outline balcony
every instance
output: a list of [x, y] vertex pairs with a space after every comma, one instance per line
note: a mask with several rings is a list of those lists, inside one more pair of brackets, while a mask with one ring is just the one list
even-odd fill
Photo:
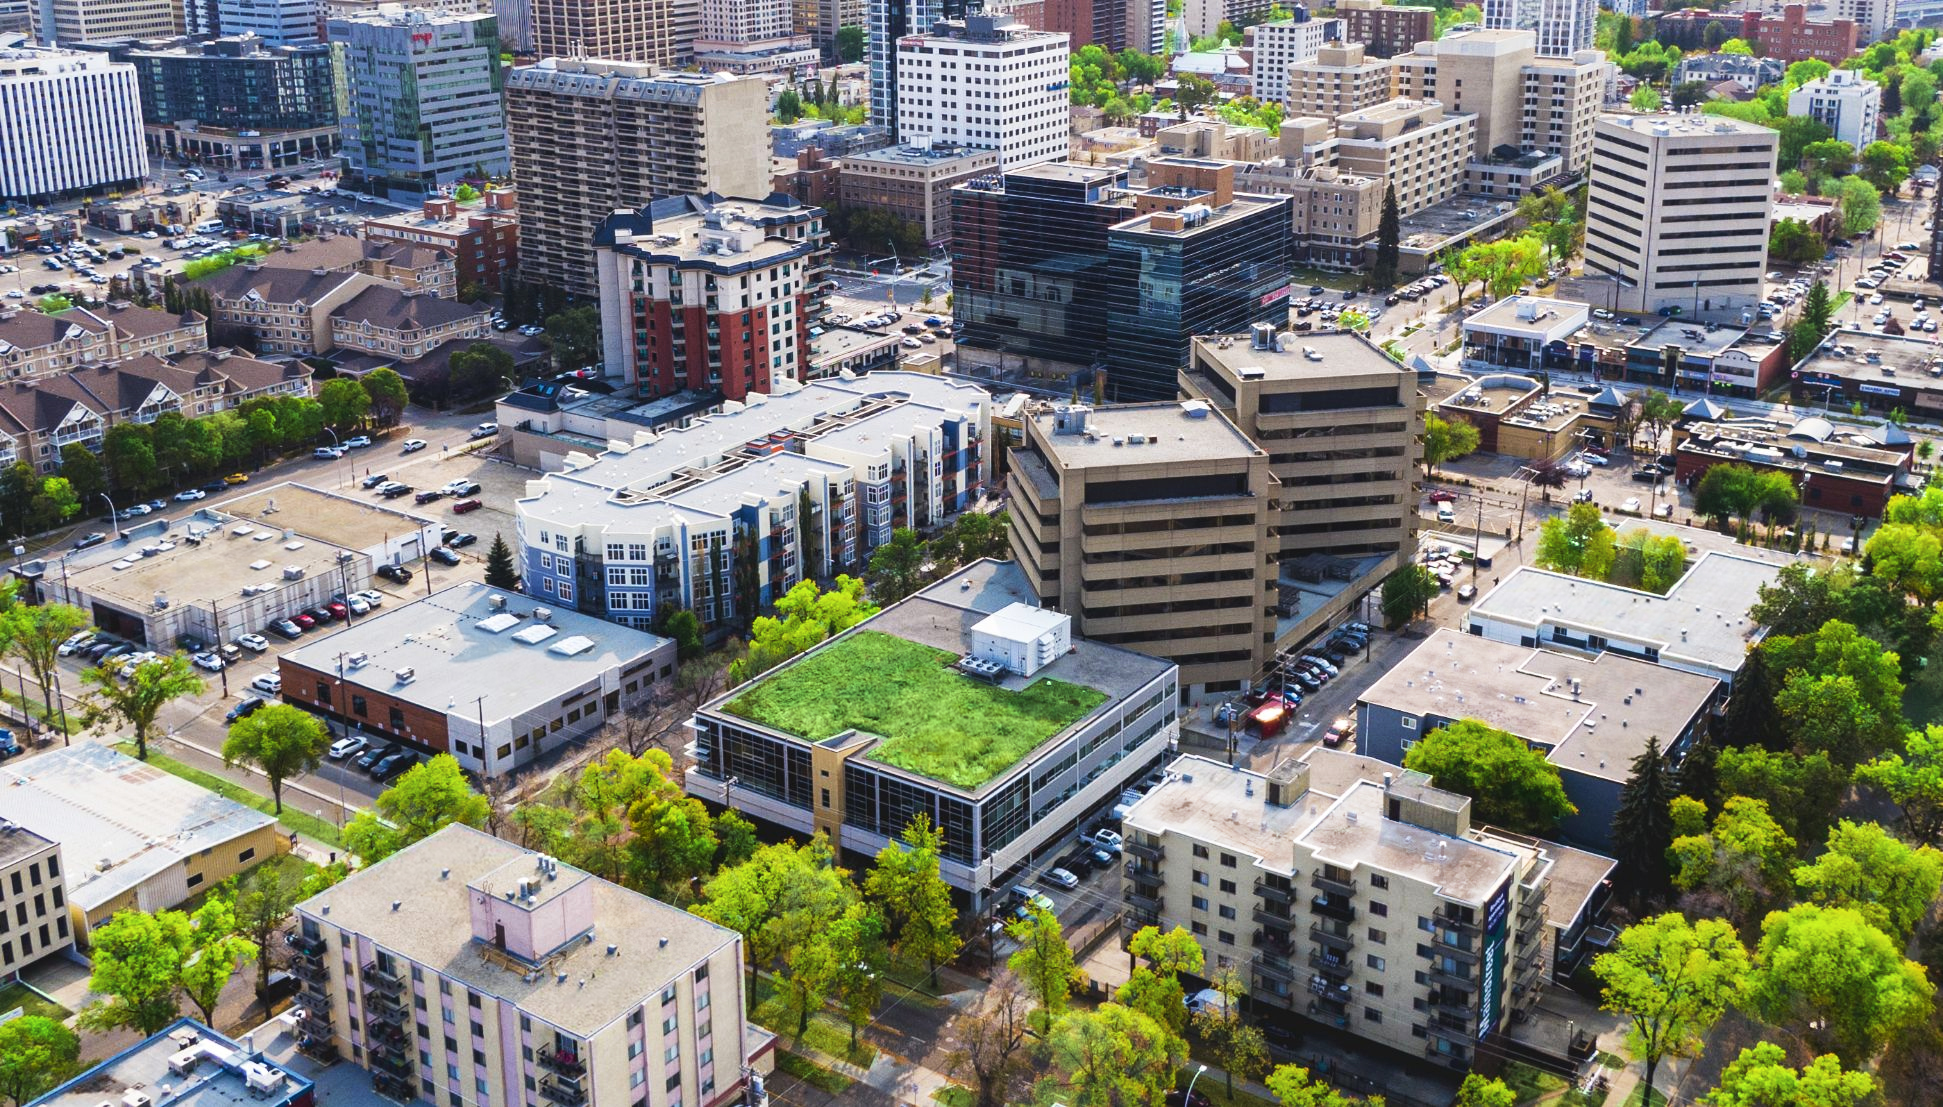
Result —
[[384, 1072], [374, 1072], [372, 1085], [374, 1090], [385, 1096], [405, 1102], [411, 1102], [420, 1098], [419, 1091], [409, 1080]]
[[1162, 908], [1162, 904], [1158, 896], [1149, 896], [1137, 890], [1140, 886], [1129, 884], [1124, 893], [1124, 899], [1128, 906], [1135, 909], [1158, 913]]
[[1426, 994], [1425, 1001], [1426, 1005], [1431, 1011], [1452, 1013], [1463, 1018], [1474, 1018], [1476, 1007], [1470, 999], [1451, 992], [1433, 988]]
[[1253, 920], [1258, 923], [1287, 930], [1294, 926], [1295, 920], [1285, 911], [1270, 910], [1262, 907], [1257, 907], [1252, 912]]
[[1321, 976], [1314, 976], [1309, 982], [1309, 991], [1321, 1001], [1333, 1005], [1335, 1010], [1340, 1011], [1346, 1006], [1352, 996], [1352, 991], [1346, 983], [1340, 983]]
[[301, 981], [328, 984], [328, 969], [322, 964], [321, 959], [305, 958], [293, 958], [291, 970]]
[[304, 981], [298, 996], [307, 1008], [314, 1012], [327, 1013], [330, 1009], [332, 1000], [325, 982], [319, 981]]
[[1479, 987], [1479, 982], [1476, 978], [1459, 975], [1441, 968], [1433, 968], [1428, 971], [1427, 976], [1430, 981], [1447, 986], [1459, 988], [1467, 992], [1475, 992]]
[[329, 1033], [320, 1036], [308, 1037], [300, 1037], [299, 1052], [323, 1064], [328, 1064], [338, 1060], [338, 1055], [333, 1039]]
[[368, 992], [383, 992], [394, 996], [401, 993], [404, 987], [404, 980], [393, 973], [380, 969], [375, 961], [366, 963], [362, 968], [361, 977]]
[[1289, 887], [1272, 883], [1264, 879], [1258, 879], [1254, 885], [1255, 894], [1270, 906], [1279, 906], [1286, 910], [1294, 904], [1294, 891]]
[[1341, 958], [1320, 950], [1309, 955], [1308, 962], [1310, 967], [1326, 974], [1345, 978], [1353, 972], [1354, 967], [1347, 958]]
[[327, 950], [327, 944], [320, 938], [313, 938], [305, 936], [300, 933], [292, 933], [287, 940], [289, 945], [296, 954], [303, 957], [317, 958], [322, 956]]
[[1151, 862], [1158, 863], [1164, 859], [1164, 849], [1159, 843], [1149, 844], [1136, 838], [1124, 840], [1123, 847], [1126, 853], [1134, 857]]
[[576, 1082], [586, 1073], [585, 1063], [580, 1060], [581, 1051], [576, 1048], [568, 1048], [564, 1045], [552, 1050], [542, 1050], [538, 1052], [536, 1059], [541, 1067]]
[[1254, 968], [1257, 973], [1267, 978], [1293, 984], [1297, 978], [1297, 971], [1294, 965], [1286, 959], [1266, 954], [1259, 954], [1254, 959]]
[[1357, 895], [1357, 883], [1353, 880], [1341, 880], [1326, 875], [1319, 871], [1312, 874], [1310, 882], [1311, 886], [1329, 895], [1348, 898]]
[[586, 1092], [580, 1088], [577, 1082], [560, 1080], [553, 1076], [549, 1076], [539, 1081], [538, 1089], [542, 1096], [553, 1102], [570, 1107], [579, 1107], [587, 1101]]
[[1310, 903], [1312, 911], [1323, 916], [1347, 922], [1353, 921], [1357, 915], [1353, 904], [1326, 896], [1311, 897]]
[[373, 1051], [368, 1056], [374, 1070], [390, 1074], [404, 1080], [410, 1080], [415, 1074], [413, 1064], [402, 1057], [387, 1053], [381, 1053]]
[[1481, 930], [1473, 912], [1470, 916], [1460, 914], [1458, 910], [1446, 905], [1435, 910], [1432, 917], [1441, 925], [1449, 927], [1462, 933], [1477, 934]]
[[1328, 929], [1318, 922], [1310, 927], [1310, 934], [1313, 939], [1326, 947], [1346, 952], [1354, 948], [1355, 939], [1346, 929], [1339, 931]]
[[1252, 942], [1256, 948], [1284, 957], [1292, 955], [1295, 951], [1292, 942], [1286, 933], [1272, 930], [1255, 930], [1252, 935]]
[[1441, 954], [1445, 954], [1473, 964], [1479, 960], [1479, 952], [1475, 945], [1466, 946], [1458, 944], [1457, 937], [1446, 930], [1432, 930], [1430, 945]]
[[403, 1007], [375, 993], [368, 993], [366, 997], [365, 1010], [368, 1021], [374, 1025], [385, 1024], [401, 1025], [406, 1019], [406, 1013]]

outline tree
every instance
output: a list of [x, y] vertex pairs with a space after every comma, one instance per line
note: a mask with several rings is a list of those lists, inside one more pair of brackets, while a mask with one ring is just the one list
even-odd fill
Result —
[[1872, 1057], [1891, 1037], [1924, 1021], [1930, 1013], [1934, 990], [1921, 966], [1903, 959], [1897, 945], [1855, 910], [1800, 903], [1786, 911], [1776, 911], [1766, 918], [1749, 985], [1753, 1010], [1769, 1022], [1804, 1036], [1817, 1052], [1833, 1052], [1852, 1057]]
[[1145, 1014], [1111, 1002], [1091, 1011], [1079, 1010], [1063, 1014], [1053, 1026], [1047, 1045], [1054, 1070], [1063, 1078], [1059, 1085], [1061, 1098], [1076, 1107], [1162, 1107], [1167, 1093], [1172, 1087], [1174, 1074], [1187, 1059], [1186, 1043]]
[[126, 909], [93, 930], [90, 936], [93, 970], [89, 988], [106, 998], [82, 1012], [80, 1025], [89, 1029], [129, 1028], [146, 1037], [155, 1034], [178, 1017], [182, 966], [193, 941], [189, 919], [179, 911], [164, 911], [153, 914]]
[[1428, 569], [1420, 565], [1406, 565], [1391, 573], [1385, 580], [1382, 588], [1381, 607], [1386, 623], [1392, 627], [1399, 627], [1427, 609], [1428, 605], [1441, 591], [1440, 583]]
[[288, 704], [272, 703], [231, 724], [222, 751], [226, 768], [241, 764], [253, 766], [264, 774], [271, 789], [276, 813], [281, 814], [281, 791], [286, 779], [316, 769], [331, 741], [329, 731], [316, 716]]
[[1645, 750], [1633, 760], [1629, 779], [1622, 789], [1612, 825], [1611, 838], [1619, 885], [1631, 896], [1634, 905], [1663, 896], [1670, 883], [1666, 857], [1673, 839], [1669, 805], [1675, 793], [1657, 736], [1650, 736]]
[[1716, 760], [1717, 794], [1725, 797], [1740, 796], [1763, 801], [1774, 820], [1789, 835], [1799, 840], [1816, 840], [1823, 837], [1847, 787], [1846, 774], [1822, 752], [1803, 754], [1793, 751], [1773, 751], [1757, 746], [1745, 746], [1720, 750]]
[[556, 368], [566, 370], [582, 368], [601, 359], [602, 339], [598, 310], [592, 305], [583, 305], [549, 316], [546, 321], [545, 339], [552, 351]]
[[1795, 867], [1793, 876], [1804, 900], [1822, 906], [1853, 908], [1870, 924], [1900, 943], [1908, 940], [1943, 887], [1943, 854], [1928, 846], [1912, 846], [1895, 838], [1876, 823], [1858, 824], [1843, 819], [1828, 835], [1828, 850], [1812, 864]]
[[1742, 1050], [1723, 1072], [1719, 1084], [1699, 1101], [1707, 1107], [1854, 1107], [1872, 1096], [1877, 1086], [1873, 1078], [1866, 1073], [1841, 1070], [1840, 1058], [1832, 1054], [1820, 1055], [1799, 1071], [1786, 1066], [1786, 1051], [1776, 1043], [1762, 1042]]
[[1546, 519], [1541, 526], [1535, 562], [1540, 567], [1572, 575], [1603, 580], [1611, 570], [1615, 555], [1615, 532], [1605, 524], [1601, 510], [1592, 503], [1573, 503], [1565, 516]]
[[846, 65], [863, 61], [865, 47], [865, 30], [861, 25], [841, 26], [837, 31], [836, 42], [839, 59]]
[[1197, 112], [1203, 107], [1217, 101], [1219, 96], [1218, 89], [1211, 80], [1197, 74], [1185, 73], [1178, 75], [1175, 98], [1180, 118], [1184, 120]]
[[340, 377], [325, 382], [319, 394], [319, 402], [323, 408], [325, 425], [339, 432], [347, 432], [360, 425], [368, 413], [371, 405], [371, 398], [360, 382], [352, 378]]
[[1591, 967], [1603, 986], [1601, 1007], [1628, 1020], [1627, 1048], [1645, 1064], [1642, 1102], [1651, 1103], [1653, 1080], [1662, 1059], [1695, 1055], [1704, 1043], [1704, 1036], [1725, 1010], [1740, 998], [1749, 966], [1748, 955], [1731, 925], [1715, 918], [1690, 922], [1679, 913], [1668, 913], [1638, 922], [1619, 933], [1614, 950], [1596, 958]]
[[512, 552], [502, 534], [495, 534], [493, 542], [489, 549], [486, 561], [484, 580], [489, 587], [512, 590], [518, 588], [520, 579]]
[[1400, 215], [1393, 184], [1387, 184], [1379, 221], [1376, 256], [1371, 273], [1371, 284], [1379, 288], [1388, 288], [1396, 283], [1400, 260]]
[[668, 611], [655, 632], [676, 641], [678, 659], [685, 662], [702, 657], [706, 651], [703, 628], [699, 618], [691, 610], [675, 608]]
[[69, 443], [61, 448], [59, 472], [67, 478], [77, 499], [91, 505], [107, 490], [107, 475], [100, 457], [81, 443]]
[[1116, 997], [1120, 1003], [1145, 1013], [1178, 1035], [1185, 1031], [1188, 1013], [1184, 988], [1180, 980], [1181, 973], [1200, 973], [1204, 966], [1204, 955], [1193, 935], [1179, 927], [1164, 933], [1154, 925], [1142, 927], [1129, 941], [1129, 955], [1146, 962], [1130, 972], [1129, 981], [1119, 989]]
[[1921, 842], [1934, 844], [1943, 833], [1943, 726], [1931, 725], [1922, 730], [1909, 732], [1904, 740], [1902, 752], [1890, 752], [1858, 767], [1855, 776], [1857, 782], [1882, 789], [1901, 811], [1906, 829]]
[[1634, 111], [1649, 113], [1659, 111], [1662, 105], [1662, 99], [1659, 93], [1650, 85], [1642, 84], [1637, 87], [1629, 98], [1629, 105]]
[[1805, 221], [1785, 217], [1776, 223], [1771, 233], [1769, 247], [1770, 256], [1777, 261], [1790, 265], [1804, 265], [1820, 257], [1826, 248], [1822, 240]]
[[381, 426], [393, 426], [404, 412], [409, 402], [408, 388], [403, 378], [391, 368], [381, 367], [370, 372], [360, 379], [360, 383], [368, 398], [368, 409], [372, 418]]
[[[1881, 193], [1894, 193], [1910, 174], [1909, 155], [1907, 148], [1888, 141], [1879, 140], [1868, 143], [1860, 152], [1860, 176]], [[1926, 73], [1916, 72], [1904, 81], [1905, 90], [1911, 81], [1921, 81], [1927, 83], [1930, 102], [1935, 100], [1935, 82]]]
[[228, 903], [238, 933], [258, 947], [256, 994], [259, 1003], [268, 1004], [270, 974], [274, 964], [273, 952], [279, 945], [276, 939], [290, 918], [295, 904], [305, 893], [302, 880], [279, 864], [259, 864], [219, 885], [216, 896]]
[[1234, 1096], [1234, 1081], [1238, 1075], [1244, 1082], [1258, 1079], [1268, 1071], [1270, 1063], [1265, 1037], [1259, 1028], [1242, 1020], [1240, 1001], [1246, 990], [1246, 978], [1236, 967], [1229, 965], [1216, 970], [1212, 983], [1225, 1000], [1220, 1006], [1206, 1005], [1193, 1019], [1194, 1026], [1214, 1062], [1223, 1072], [1229, 1097]]
[[470, 400], [505, 389], [511, 385], [514, 361], [510, 353], [491, 343], [482, 340], [452, 354], [448, 361], [448, 391], [454, 400]]
[[895, 603], [913, 594], [924, 583], [923, 568], [926, 557], [926, 547], [913, 529], [900, 527], [893, 530], [890, 541], [878, 547], [873, 551], [866, 574], [870, 595], [880, 606]]
[[1832, 68], [1829, 63], [1815, 58], [1791, 63], [1786, 69], [1784, 83], [1789, 89], [1797, 88], [1828, 75]]
[[1625, 581], [1648, 591], [1664, 594], [1683, 576], [1686, 566], [1686, 549], [1678, 535], [1655, 535], [1643, 527], [1636, 527], [1619, 537], [1619, 550], [1610, 579], [1624, 577]]
[[1365, 1101], [1340, 1093], [1326, 1083], [1312, 1078], [1306, 1068], [1291, 1064], [1284, 1064], [1277, 1067], [1267, 1078], [1266, 1085], [1283, 1107], [1356, 1107], [1367, 1102], [1368, 1107], [1381, 1107], [1381, 1098]]
[[957, 1048], [947, 1056], [948, 1072], [954, 1076], [969, 1071], [974, 1085], [975, 1107], [1001, 1107], [1015, 1099], [1012, 1093], [1015, 1084], [1029, 1071], [1029, 1055], [1023, 1034], [1027, 1006], [1014, 981], [1007, 980], [986, 991], [984, 1003], [959, 1016], [955, 1025]]
[[344, 830], [345, 846], [369, 865], [454, 823], [478, 828], [485, 824], [489, 810], [486, 799], [474, 792], [453, 755], [441, 754], [413, 766], [375, 799], [373, 809], [359, 813]]
[[800, 96], [794, 89], [785, 88], [777, 94], [774, 106], [774, 117], [777, 122], [787, 125], [797, 122], [803, 114], [803, 104]]
[[82, 700], [84, 724], [89, 727], [110, 723], [128, 726], [136, 742], [138, 759], [146, 760], [148, 739], [162, 706], [180, 697], [200, 694], [206, 686], [182, 653], [172, 653], [138, 664], [125, 678], [118, 669], [98, 666], [84, 670], [80, 676], [87, 689]]
[[65, 1081], [78, 1067], [80, 1045], [78, 1036], [61, 1022], [42, 1015], [26, 1015], [0, 1024], [0, 1098], [11, 1100], [14, 1107], [22, 1107]]
[[759, 847], [746, 862], [720, 870], [704, 884], [703, 902], [691, 908], [694, 913], [743, 934], [748, 953], [746, 961], [750, 972], [777, 965], [786, 956], [805, 956], [815, 935], [857, 900], [847, 872], [837, 866], [828, 838], [819, 833], [804, 845], [791, 841]]
[[926, 966], [933, 989], [937, 988], [937, 967], [955, 957], [962, 944], [956, 930], [957, 912], [952, 903], [950, 886], [942, 879], [940, 860], [944, 844], [943, 832], [931, 824], [927, 816], [921, 814], [904, 828], [899, 838], [879, 851], [864, 886], [865, 895], [883, 911], [889, 929], [891, 953], [905, 966]]
[[1850, 235], [1863, 234], [1873, 230], [1880, 220], [1881, 210], [1879, 193], [1874, 185], [1860, 177], [1844, 177], [1834, 185], [1834, 195], [1840, 202], [1842, 231]]
[[1071, 992], [1085, 981], [1085, 974], [1078, 966], [1056, 917], [1050, 913], [1034, 909], [1027, 917], [1009, 924], [1007, 934], [1021, 946], [1008, 959], [1008, 968], [1019, 977], [1047, 1020], [1056, 1019], [1065, 1012]]
[[1751, 923], [1764, 907], [1785, 899], [1795, 840], [1772, 818], [1764, 801], [1735, 795], [1724, 802], [1710, 832], [1682, 833], [1673, 840], [1669, 855], [1675, 887], [1685, 892], [1705, 891], [1719, 897], [1738, 923]]
[[73, 606], [58, 603], [30, 604], [13, 602], [10, 591], [5, 598], [6, 606], [0, 608], [0, 650], [20, 661], [43, 691], [44, 718], [52, 722], [56, 717], [52, 693], [58, 667], [60, 645], [68, 638], [92, 622], [87, 613]]
[[690, 893], [690, 881], [714, 871], [719, 845], [708, 808], [697, 798], [687, 795], [673, 777], [672, 760], [664, 750], [648, 749], [637, 757], [648, 765], [649, 786], [624, 809], [629, 838], [626, 843], [626, 884], [656, 898], [678, 902]]
[[157, 459], [150, 442], [150, 431], [147, 425], [136, 423], [121, 423], [110, 427], [103, 437], [103, 453], [114, 487], [124, 493], [145, 491], [152, 486], [156, 478]]
[[260, 951], [254, 942], [238, 933], [238, 925], [231, 904], [221, 897], [209, 897], [190, 919], [191, 940], [180, 970], [181, 990], [199, 1010], [205, 1025], [213, 1025], [215, 1008], [222, 992], [240, 965], [256, 959]]
[[813, 580], [800, 581], [774, 603], [776, 616], [757, 617], [752, 624], [747, 655], [730, 665], [729, 678], [731, 685], [739, 685], [876, 614], [881, 608], [864, 598], [864, 581], [846, 575], [838, 577], [829, 590], [820, 589]]
[[1498, 1078], [1487, 1078], [1475, 1072], [1466, 1075], [1452, 1107], [1517, 1107], [1517, 1093]]
[[[1775, 694], [1776, 708], [1793, 710], [1794, 716], [1782, 715], [1783, 726], [1803, 727], [1805, 736], [1825, 735], [1826, 723], [1818, 723], [1807, 715], [1816, 696], [1840, 697], [1851, 724], [1858, 728], [1853, 737], [1866, 753], [1894, 747], [1901, 739], [1903, 693], [1900, 656], [1849, 623], [1833, 618], [1809, 635], [1770, 635], [1758, 648], [1767, 672], [1784, 674], [1783, 691]], [[1823, 677], [1847, 677], [1850, 683], [1815, 683]]]
[[1438, 727], [1412, 746], [1405, 756], [1404, 767], [1429, 774], [1435, 787], [1471, 796], [1475, 819], [1522, 832], [1543, 833], [1577, 810], [1566, 797], [1557, 768], [1519, 738], [1470, 718]]
[[1919, 603], [1931, 603], [1943, 592], [1943, 541], [1934, 529], [1909, 524], [1885, 523], [1869, 539], [1863, 549], [1873, 574], [1890, 582], [1900, 591], [1907, 593]]
[[1424, 463], [1433, 472], [1444, 463], [1464, 456], [1476, 450], [1479, 444], [1479, 433], [1476, 426], [1463, 419], [1446, 420], [1433, 414], [1426, 417], [1423, 435]]

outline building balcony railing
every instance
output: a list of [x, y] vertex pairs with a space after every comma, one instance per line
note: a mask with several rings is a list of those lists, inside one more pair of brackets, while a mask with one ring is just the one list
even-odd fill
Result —
[[1317, 896], [1310, 899], [1311, 909], [1317, 914], [1347, 922], [1355, 920], [1356, 912], [1353, 904], [1325, 896]]
[[562, 1047], [538, 1052], [536, 1059], [540, 1066], [563, 1077], [577, 1082], [587, 1072], [579, 1050]]
[[1440, 968], [1432, 968], [1427, 974], [1428, 979], [1435, 983], [1460, 988], [1468, 992], [1475, 991], [1479, 988], [1479, 981], [1475, 978], [1456, 974]]
[[1310, 967], [1322, 973], [1341, 978], [1345, 978], [1353, 972], [1354, 966], [1348, 959], [1334, 955], [1326, 951], [1317, 950], [1308, 957], [1308, 963]]
[[365, 1009], [368, 1020], [374, 1025], [383, 1023], [402, 1024], [406, 1018], [406, 1012], [403, 1007], [386, 1001], [374, 992], [366, 995]]
[[1320, 922], [1311, 925], [1310, 934], [1312, 938], [1326, 947], [1347, 952], [1354, 948], [1355, 938], [1346, 929], [1341, 932], [1326, 928]]
[[1458, 913], [1458, 911], [1447, 905], [1434, 910], [1432, 917], [1441, 925], [1446, 926], [1464, 933], [1477, 934], [1481, 930], [1474, 916], [1466, 917]]
[[1441, 954], [1446, 954], [1471, 963], [1479, 961], [1479, 952], [1475, 945], [1461, 945], [1449, 932], [1441, 930], [1432, 930], [1430, 945]]
[[1295, 919], [1285, 911], [1259, 907], [1255, 907], [1252, 913], [1254, 921], [1261, 924], [1286, 930], [1292, 928], [1295, 924]]
[[1254, 968], [1257, 973], [1267, 978], [1293, 984], [1296, 980], [1298, 972], [1295, 966], [1287, 959], [1261, 953], [1254, 958]]
[[1128, 885], [1124, 893], [1124, 899], [1128, 906], [1138, 910], [1153, 912], [1159, 912], [1162, 908], [1161, 902], [1157, 897], [1144, 894], [1134, 885]]
[[307, 1007], [313, 1011], [329, 1012], [332, 1000], [326, 981], [308, 981], [301, 982], [299, 997]]
[[307, 937], [299, 933], [292, 933], [287, 940], [289, 945], [298, 956], [311, 957], [320, 957], [327, 951], [327, 946], [323, 939]]
[[1331, 1004], [1335, 1010], [1342, 1010], [1353, 996], [1349, 985], [1316, 975], [1310, 979], [1308, 987], [1310, 992], [1318, 999], [1327, 1004]]
[[403, 990], [405, 982], [401, 977], [379, 968], [377, 962], [368, 962], [362, 967], [361, 976], [367, 991], [377, 992], [381, 991], [395, 996]]
[[1271, 906], [1279, 906], [1285, 909], [1293, 905], [1295, 896], [1294, 889], [1264, 880], [1257, 880], [1253, 886], [1258, 897]]
[[320, 958], [300, 958], [292, 959], [291, 972], [301, 980], [308, 982], [327, 983], [329, 973]]
[[369, 1055], [369, 1060], [375, 1070], [388, 1073], [407, 1080], [414, 1076], [414, 1069], [411, 1063], [404, 1058], [387, 1053], [372, 1051]]
[[319, 1036], [309, 1037], [300, 1037], [298, 1049], [304, 1055], [325, 1064], [333, 1062], [339, 1057], [331, 1034], [327, 1033]]
[[1456, 1013], [1460, 1016], [1474, 1016], [1475, 1004], [1471, 999], [1460, 994], [1432, 988], [1426, 995], [1425, 1004], [1431, 1011]]
[[1124, 841], [1123, 846], [1125, 852], [1137, 858], [1157, 863], [1164, 859], [1164, 848], [1158, 843], [1149, 844], [1133, 837]]
[[420, 1098], [418, 1090], [409, 1079], [380, 1071], [374, 1071], [372, 1085], [374, 1090], [380, 1094], [401, 1101], [410, 1102]]
[[1331, 896], [1352, 897], [1357, 893], [1357, 882], [1353, 880], [1339, 880], [1326, 875], [1320, 871], [1312, 873], [1310, 882], [1311, 886]]
[[586, 1092], [580, 1087], [577, 1081], [563, 1081], [550, 1075], [538, 1082], [538, 1089], [542, 1096], [566, 1107], [578, 1107], [586, 1102], [587, 1098]]
[[1295, 951], [1293, 943], [1285, 932], [1266, 929], [1253, 931], [1252, 940], [1254, 947], [1284, 957], [1293, 955]]

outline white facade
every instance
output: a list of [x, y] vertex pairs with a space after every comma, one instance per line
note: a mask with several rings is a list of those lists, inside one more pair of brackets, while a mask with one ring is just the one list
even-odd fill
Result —
[[[1598, 6], [1597, 0], [1486, 0], [1484, 7], [1486, 29], [1521, 29], [1534, 31], [1537, 36], [1537, 51], [1540, 56], [1565, 57], [1593, 47]], [[1894, 0], [1874, 0], [1892, 4]], [[1858, 0], [1865, 4], [1872, 0]]]
[[1305, 19], [1300, 21], [1288, 20], [1258, 24], [1246, 31], [1252, 37], [1254, 94], [1262, 102], [1287, 103], [1291, 65], [1311, 62], [1316, 58], [1324, 45], [1344, 38], [1340, 19]]
[[910, 35], [897, 41], [896, 121], [900, 140], [911, 142], [931, 141], [999, 151], [1002, 171], [1069, 156], [1070, 112], [1066, 87], [1070, 79], [1069, 35], [1034, 31], [974, 15], [963, 28], [952, 24], [948, 33]]
[[1605, 114], [1595, 124], [1588, 204], [1585, 256], [1587, 272], [1618, 280], [1614, 308], [1643, 313], [1676, 306], [1692, 314], [1749, 307], [1761, 301], [1773, 198], [1772, 189], [1778, 134], [1771, 129], [1719, 116]]
[[710, 44], [721, 43], [743, 45], [786, 38], [793, 34], [793, 5], [790, 0], [703, 0], [701, 6], [702, 42]]
[[971, 654], [975, 658], [1027, 678], [1068, 653], [1071, 648], [1071, 616], [1029, 604], [1015, 602], [986, 617], [971, 628]]
[[1865, 47], [1885, 37], [1894, 26], [1897, 16], [1897, 0], [1833, 0], [1833, 19], [1852, 19], [1857, 25], [1858, 47]]
[[1804, 84], [1789, 95], [1788, 106], [1790, 116], [1808, 116], [1828, 126], [1836, 139], [1848, 143], [1858, 151], [1877, 138], [1882, 88], [1859, 73], [1849, 70], [1835, 70], [1824, 77]]
[[46, 49], [0, 49], [0, 197], [36, 202], [144, 178], [148, 169], [136, 70], [129, 64], [110, 61], [106, 55]]
[[[320, 42], [321, 11], [318, 0], [217, 0], [214, 8], [218, 26], [214, 31], [203, 31], [228, 36], [250, 33], [257, 35], [268, 45], [310, 45]], [[195, 14], [201, 6], [193, 2], [185, 6], [191, 21], [190, 33], [197, 33]]]

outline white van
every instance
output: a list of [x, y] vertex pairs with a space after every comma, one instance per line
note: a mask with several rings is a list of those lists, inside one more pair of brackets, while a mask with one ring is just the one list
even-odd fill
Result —
[[211, 219], [200, 222], [194, 226], [194, 232], [198, 234], [206, 234], [219, 233], [226, 229], [226, 225], [219, 219]]

